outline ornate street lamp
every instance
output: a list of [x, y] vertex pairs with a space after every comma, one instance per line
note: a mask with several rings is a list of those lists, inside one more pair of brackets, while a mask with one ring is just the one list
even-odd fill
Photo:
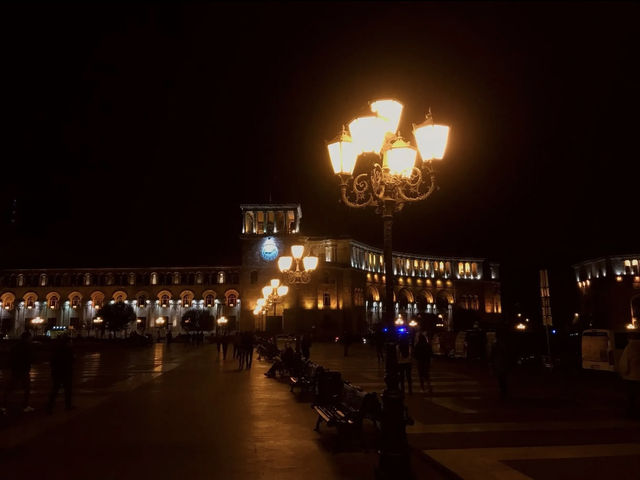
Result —
[[[291, 284], [298, 283], [309, 283], [311, 277], [311, 273], [317, 268], [318, 262], [318, 257], [314, 256], [307, 256], [303, 257], [304, 249], [304, 245], [293, 245], [291, 248], [292, 256], [281, 256], [278, 260], [278, 266], [280, 270], [285, 276], [286, 281]], [[292, 269], [292, 266], [295, 261], [295, 269]], [[302, 260], [302, 270], [300, 266]]]
[[[417, 148], [402, 138], [398, 131], [403, 105], [391, 99], [370, 102], [371, 114], [354, 119], [332, 143], [328, 144], [328, 151], [335, 174], [339, 177], [341, 198], [345, 205], [355, 208], [373, 207], [383, 217], [384, 235], [384, 258], [385, 292], [383, 322], [390, 332], [394, 330], [392, 237], [393, 214], [398, 212], [408, 203], [426, 200], [437, 188], [433, 162], [443, 158], [448, 137], [449, 127], [434, 124], [430, 109], [424, 122], [412, 127]], [[408, 478], [410, 474], [409, 463], [409, 454], [405, 428], [405, 409], [400, 389], [394, 341], [386, 344], [385, 378], [386, 388], [383, 394], [382, 441], [380, 460], [380, 473], [386, 478]], [[355, 164], [360, 157], [368, 162], [365, 171], [354, 176]]]
[[280, 279], [272, 279], [269, 284], [263, 287], [262, 291], [264, 300], [264, 307], [265, 311], [269, 309], [272, 305], [274, 310], [274, 316], [276, 316], [276, 312], [277, 304], [281, 302], [281, 297], [286, 296], [289, 290], [289, 287], [284, 285], [280, 285]]

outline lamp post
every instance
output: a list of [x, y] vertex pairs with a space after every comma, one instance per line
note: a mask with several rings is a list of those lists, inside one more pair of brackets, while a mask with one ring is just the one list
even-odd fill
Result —
[[220, 317], [216, 320], [216, 322], [218, 327], [224, 334], [224, 329], [225, 329], [228, 322], [228, 319], [224, 316]]
[[[293, 245], [291, 248], [292, 256], [281, 256], [278, 260], [278, 266], [280, 270], [284, 275], [287, 282], [291, 284], [300, 283], [309, 283], [311, 277], [311, 273], [317, 268], [318, 262], [318, 257], [314, 256], [303, 256], [304, 250], [304, 245]], [[295, 261], [295, 268], [292, 267]]]
[[[393, 215], [401, 210], [405, 204], [427, 199], [437, 188], [433, 162], [443, 158], [450, 127], [434, 124], [430, 109], [423, 124], [413, 125], [413, 132], [417, 148], [403, 139], [397, 130], [404, 105], [394, 100], [379, 100], [370, 103], [371, 114], [354, 119], [328, 147], [329, 155], [335, 174], [339, 177], [341, 199], [345, 205], [355, 208], [374, 207], [383, 220], [385, 292], [383, 322], [391, 332], [394, 327], [393, 289], [394, 277], [392, 254], [392, 235]], [[383, 393], [382, 432], [379, 473], [382, 478], [408, 478], [410, 474], [409, 454], [405, 428], [405, 409], [400, 389], [394, 341], [386, 344], [385, 371], [385, 389]], [[356, 161], [360, 158], [368, 161], [364, 172], [353, 177]]]

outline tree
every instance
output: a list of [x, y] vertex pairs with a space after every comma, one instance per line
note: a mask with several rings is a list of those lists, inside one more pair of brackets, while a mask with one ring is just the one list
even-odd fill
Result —
[[202, 331], [206, 330], [209, 331], [213, 329], [214, 320], [212, 315], [207, 310], [196, 308], [190, 308], [182, 315], [181, 324], [182, 328], [187, 331]]
[[127, 326], [128, 323], [136, 321], [136, 315], [134, 310], [130, 305], [123, 302], [119, 302], [117, 303], [110, 303], [104, 306], [100, 311], [100, 315], [103, 319], [104, 324], [104, 328], [115, 332], [121, 330]]

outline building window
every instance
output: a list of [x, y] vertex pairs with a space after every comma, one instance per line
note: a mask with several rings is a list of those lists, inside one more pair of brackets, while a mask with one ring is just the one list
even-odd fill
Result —
[[161, 296], [161, 298], [160, 302], [162, 307], [165, 308], [168, 306], [169, 302], [169, 296], [166, 294], [165, 294]]
[[158, 284], [158, 274], [154, 272], [154, 273], [151, 274], [151, 284], [154, 285]]
[[189, 295], [185, 294], [182, 299], [182, 302], [184, 307], [188, 307], [190, 303], [190, 299]]
[[337, 260], [336, 257], [336, 246], [328, 245], [329, 246], [325, 246], [325, 261], [328, 262], [334, 262]]
[[232, 308], [236, 306], [237, 300], [237, 298], [235, 294], [232, 293], [227, 296], [227, 303], [228, 307]]
[[473, 262], [471, 265], [471, 272], [474, 277], [476, 277], [478, 274], [478, 268], [477, 263]]
[[54, 295], [55, 296], [51, 296], [49, 300], [49, 305], [48, 305], [50, 309], [56, 309], [58, 305], [59, 301], [59, 299], [58, 297]]
[[220, 284], [221, 284], [225, 283], [225, 273], [221, 271], [217, 273], [217, 283]]
[[331, 300], [330, 295], [328, 292], [324, 292], [323, 295], [323, 306], [326, 307], [330, 307], [331, 305]]
[[71, 302], [72, 308], [77, 309], [80, 305], [80, 297], [77, 295], [76, 295], [72, 297], [72, 301]]
[[138, 307], [141, 308], [145, 306], [146, 306], [146, 298], [144, 295], [142, 295], [137, 298]]
[[116, 303], [121, 303], [125, 300], [124, 299], [123, 295], [117, 295], [115, 299]]
[[47, 282], [47, 275], [45, 274], [41, 274], [40, 277], [40, 286], [46, 286]]
[[214, 299], [213, 295], [210, 294], [205, 297], [205, 303], [207, 307], [209, 307], [213, 306], [214, 300]]

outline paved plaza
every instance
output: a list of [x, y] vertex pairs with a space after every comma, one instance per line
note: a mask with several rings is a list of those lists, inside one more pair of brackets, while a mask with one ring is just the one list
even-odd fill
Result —
[[[19, 411], [20, 392], [14, 392], [11, 415], [0, 419], [0, 470], [2, 478], [123, 479], [151, 475], [155, 478], [258, 478], [353, 479], [372, 478], [377, 456], [370, 442], [368, 452], [356, 447], [337, 448], [334, 430], [323, 426], [320, 433], [314, 432], [315, 416], [307, 396], [290, 393], [285, 381], [263, 377], [270, 364], [254, 360], [252, 371], [238, 371], [229, 351], [226, 362], [219, 358], [214, 345], [157, 344], [146, 348], [107, 347], [78, 354], [73, 412], [64, 411], [61, 397], [52, 416], [43, 413], [49, 385], [47, 364], [36, 364], [32, 376], [34, 413], [24, 414]], [[484, 364], [435, 358], [432, 370], [433, 394], [422, 393], [416, 380], [407, 404], [416, 424], [407, 428], [416, 478], [587, 479], [636, 470], [640, 467], [640, 424], [623, 419], [624, 395], [615, 379], [604, 375], [579, 377], [541, 372], [520, 372], [512, 385], [512, 398], [501, 403], [495, 383]], [[312, 359], [323, 366], [343, 372], [343, 377], [367, 391], [383, 391], [383, 370], [370, 346], [354, 345], [345, 358], [339, 344], [313, 344]]]

